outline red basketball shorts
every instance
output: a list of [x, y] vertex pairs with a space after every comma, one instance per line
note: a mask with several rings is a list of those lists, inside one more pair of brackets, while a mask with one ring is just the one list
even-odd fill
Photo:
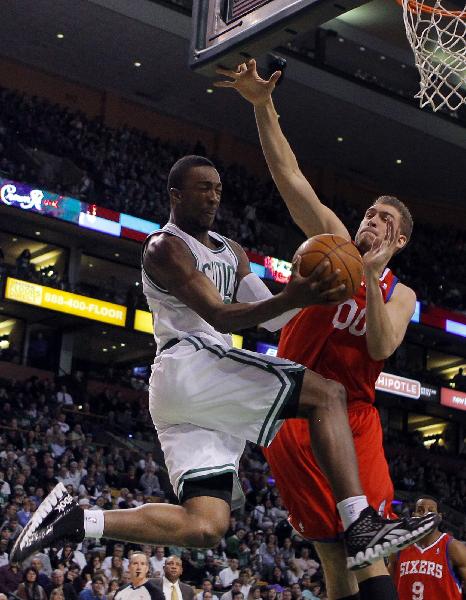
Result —
[[[263, 450], [285, 505], [289, 511], [291, 524], [302, 537], [315, 541], [331, 542], [339, 539], [343, 530], [329, 483], [319, 468], [312, 452], [308, 421], [301, 419], [293, 419], [285, 422], [269, 447]], [[348, 406], [348, 414], [358, 460], [361, 483], [370, 505], [386, 517], [390, 517], [394, 491], [382, 444], [382, 431], [378, 412], [371, 404], [360, 403]]]

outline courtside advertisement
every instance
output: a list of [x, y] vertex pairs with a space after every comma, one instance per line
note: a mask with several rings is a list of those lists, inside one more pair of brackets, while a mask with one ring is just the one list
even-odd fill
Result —
[[126, 321], [126, 307], [97, 299], [84, 296], [9, 277], [8, 276], [5, 291], [5, 299], [24, 303], [85, 318], [123, 327]]

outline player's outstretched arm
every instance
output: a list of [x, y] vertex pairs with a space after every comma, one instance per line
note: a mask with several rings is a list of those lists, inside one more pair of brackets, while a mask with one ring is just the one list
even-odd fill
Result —
[[257, 325], [274, 318], [292, 309], [314, 304], [324, 304], [337, 301], [345, 287], [335, 286], [336, 276], [323, 277], [325, 266], [321, 265], [308, 277], [299, 276], [299, 261], [295, 262], [291, 279], [282, 292], [266, 300], [250, 303], [224, 304], [219, 292], [210, 279], [197, 270], [194, 258], [184, 241], [174, 236], [162, 234], [153, 238], [149, 243], [143, 258], [144, 270], [153, 281], [164, 288], [198, 314], [218, 331], [226, 333]]
[[271, 95], [280, 76], [280, 71], [276, 72], [267, 80], [262, 79], [257, 72], [255, 59], [251, 59], [247, 64], [240, 65], [236, 72], [219, 68], [217, 73], [230, 77], [233, 81], [221, 81], [214, 84], [218, 87], [230, 87], [235, 89], [246, 99], [254, 105], [257, 125], [262, 147], [269, 169], [278, 189], [286, 204], [294, 221], [308, 237], [322, 233], [334, 233], [350, 239], [347, 229], [333, 211], [321, 203], [311, 184], [302, 173], [291, 147], [281, 129]]
[[466, 546], [461, 542], [457, 540], [453, 539], [450, 543], [448, 547], [448, 553], [450, 561], [455, 570], [459, 577], [462, 583], [463, 587], [466, 586]]

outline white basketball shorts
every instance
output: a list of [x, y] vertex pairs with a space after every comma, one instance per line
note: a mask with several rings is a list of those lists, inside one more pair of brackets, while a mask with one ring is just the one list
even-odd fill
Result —
[[283, 422], [281, 414], [288, 403], [297, 403], [305, 367], [294, 362], [245, 350], [231, 348], [209, 343], [199, 337], [191, 336], [162, 352], [154, 361], [149, 389], [149, 406], [152, 419], [157, 430], [172, 484], [177, 495], [181, 498], [183, 482], [229, 472], [236, 473], [246, 440], [265, 446], [269, 445]]

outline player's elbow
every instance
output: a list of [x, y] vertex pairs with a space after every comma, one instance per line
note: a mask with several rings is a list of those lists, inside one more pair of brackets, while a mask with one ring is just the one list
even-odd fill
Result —
[[228, 333], [232, 330], [229, 327], [228, 321], [221, 310], [212, 310], [209, 315], [206, 316], [205, 319], [215, 330], [221, 333]]
[[368, 352], [371, 359], [375, 361], [383, 361], [387, 359], [392, 355], [396, 348], [397, 347], [390, 347], [386, 347], [368, 348]]

